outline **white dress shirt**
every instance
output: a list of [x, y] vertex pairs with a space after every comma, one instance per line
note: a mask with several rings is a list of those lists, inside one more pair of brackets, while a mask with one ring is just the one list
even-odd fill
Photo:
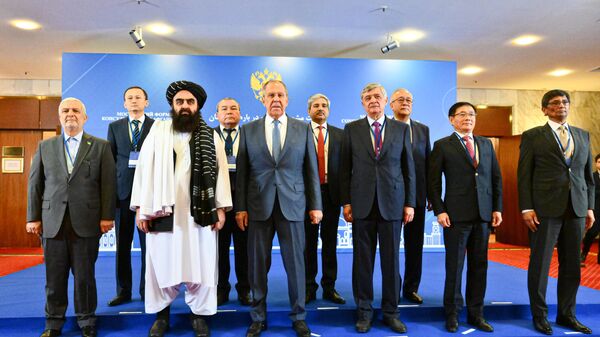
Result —
[[[274, 119], [266, 113], [265, 122], [265, 136], [268, 149], [272, 156], [272, 136], [274, 125]], [[280, 125], [279, 123], [280, 141], [281, 147], [283, 150], [286, 133], [288, 118], [285, 113], [279, 117]]]

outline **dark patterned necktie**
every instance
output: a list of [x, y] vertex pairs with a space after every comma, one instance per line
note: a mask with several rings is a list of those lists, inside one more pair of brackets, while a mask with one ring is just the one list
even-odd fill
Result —
[[235, 129], [231, 128], [225, 128], [224, 130], [227, 134], [225, 141], [225, 149], [226, 155], [230, 156], [233, 155], [233, 143], [232, 134]]
[[139, 144], [140, 134], [140, 130], [139, 126], [140, 122], [139, 120], [133, 120], [132, 122], [134, 126], [134, 129], [132, 133], [132, 141], [134, 148], [135, 146], [134, 150], [137, 150], [137, 148]]

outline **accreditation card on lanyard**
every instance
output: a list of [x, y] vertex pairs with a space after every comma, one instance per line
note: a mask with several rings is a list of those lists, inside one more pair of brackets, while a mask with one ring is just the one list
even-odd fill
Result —
[[129, 168], [136, 168], [137, 163], [139, 158], [139, 146], [138, 146], [140, 138], [142, 133], [143, 125], [140, 127], [139, 132], [137, 137], [134, 136], [134, 130], [132, 129], [132, 125], [131, 121], [128, 122], [131, 133], [131, 146], [132, 150], [130, 151], [128, 165]]

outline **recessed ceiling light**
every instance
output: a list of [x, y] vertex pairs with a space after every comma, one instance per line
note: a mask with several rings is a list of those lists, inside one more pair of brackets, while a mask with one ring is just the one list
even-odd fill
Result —
[[574, 71], [572, 70], [563, 68], [559, 68], [548, 73], [548, 75], [558, 77], [565, 76], [570, 74]]
[[285, 24], [280, 26], [276, 27], [272, 30], [273, 34], [283, 38], [289, 39], [297, 37], [303, 34], [304, 32], [301, 28], [292, 24]]
[[539, 42], [541, 39], [541, 37], [536, 35], [521, 35], [511, 40], [511, 44], [518, 46], [526, 46]]
[[20, 29], [27, 30], [35, 30], [41, 28], [40, 24], [34, 21], [25, 19], [16, 19], [10, 21], [10, 24], [15, 27]]
[[472, 75], [477, 74], [483, 71], [483, 68], [476, 66], [468, 66], [466, 67], [465, 67], [460, 70], [459, 71], [460, 74], [467, 75]]
[[418, 41], [419, 40], [425, 37], [426, 34], [422, 31], [414, 29], [405, 29], [403, 30], [402, 30], [392, 34], [394, 38], [400, 42], [405, 42], [405, 43]]
[[148, 25], [147, 25], [146, 29], [151, 32], [158, 35], [169, 35], [173, 33], [175, 29], [171, 26], [164, 23], [153, 23]]

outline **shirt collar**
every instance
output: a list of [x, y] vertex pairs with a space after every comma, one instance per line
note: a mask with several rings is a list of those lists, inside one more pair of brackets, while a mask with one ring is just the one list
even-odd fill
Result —
[[[384, 122], [386, 117], [384, 113], [378, 120], [376, 121], [380, 123], [380, 126], [382, 126]], [[377, 120], [372, 119], [371, 117], [367, 115], [367, 119], [368, 119], [369, 126], [373, 126], [371, 125]]]
[[460, 132], [455, 130], [455, 135], [456, 133], [458, 137], [462, 139], [464, 136], [468, 136], [470, 139], [474, 139], [473, 134], [474, 133], [470, 133], [464, 134]]
[[79, 142], [77, 143], [81, 143], [82, 136], [83, 134], [83, 129], [81, 132], [74, 136], [73, 137], [69, 136], [65, 133], [63, 133], [64, 140], [66, 141], [70, 138], [74, 138]]
[[142, 114], [142, 116], [140, 118], [132, 119], [130, 115], [129, 117], [129, 121], [130, 123], [134, 120], [139, 120], [141, 125], [142, 124], [143, 124], [145, 120], [145, 114]]
[[563, 125], [568, 129], [570, 128], [566, 122], [563, 124], [558, 123], [551, 120], [548, 120], [548, 123], [552, 130], [556, 132], [559, 127]]
[[[224, 126], [220, 124], [220, 129], [223, 135], [224, 133], [225, 135], [225, 129], [229, 129]], [[239, 125], [238, 125], [233, 128], [232, 128], [235, 132], [239, 131]]]
[[[287, 123], [287, 114], [284, 113], [283, 115], [278, 118], [278, 119], [280, 122], [280, 126], [284, 127]], [[268, 113], [265, 116], [265, 121], [267, 125], [272, 125], [274, 120]]]
[[317, 129], [320, 126], [322, 126], [324, 130], [327, 130], [327, 123], [324, 123], [321, 125], [311, 120], [311, 126], [313, 130]]

